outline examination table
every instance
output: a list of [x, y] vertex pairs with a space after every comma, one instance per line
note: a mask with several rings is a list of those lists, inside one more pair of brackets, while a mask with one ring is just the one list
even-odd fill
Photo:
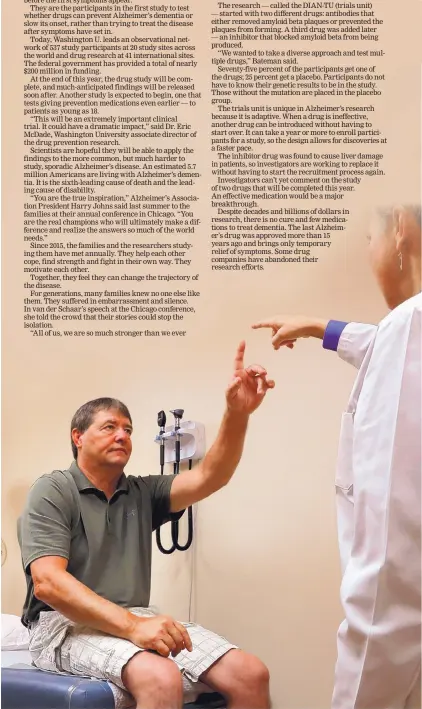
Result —
[[[1, 709], [125, 709], [133, 705], [126, 693], [126, 701], [122, 700], [122, 692], [107, 682], [93, 679], [69, 675], [62, 675], [42, 671], [31, 666], [29, 652], [22, 651], [8, 652], [2, 651], [1, 690]], [[224, 701], [220, 694], [208, 692], [199, 695], [195, 700], [184, 705], [186, 709], [215, 709], [219, 707], [224, 707]]]

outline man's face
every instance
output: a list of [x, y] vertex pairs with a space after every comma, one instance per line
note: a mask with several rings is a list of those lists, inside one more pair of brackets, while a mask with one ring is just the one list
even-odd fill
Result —
[[91, 424], [84, 432], [73, 431], [74, 441], [78, 449], [78, 461], [98, 465], [117, 467], [123, 469], [130, 457], [132, 449], [132, 443], [131, 439], [132, 427], [131, 421], [118, 411], [112, 409], [98, 411], [95, 415]]

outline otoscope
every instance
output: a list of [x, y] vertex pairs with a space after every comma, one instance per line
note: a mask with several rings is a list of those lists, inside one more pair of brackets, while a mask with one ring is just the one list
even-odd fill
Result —
[[174, 474], [179, 474], [180, 458], [180, 422], [182, 418], [184, 413], [184, 409], [175, 409], [170, 411], [174, 416], [175, 420], [174, 431], [176, 436], [175, 447], [175, 459], [173, 469]]
[[163, 474], [164, 470], [164, 445], [165, 447], [163, 435], [165, 431], [166, 419], [166, 415], [164, 411], [160, 411], [157, 418], [157, 422], [160, 428], [159, 434], [160, 436], [160, 473]]

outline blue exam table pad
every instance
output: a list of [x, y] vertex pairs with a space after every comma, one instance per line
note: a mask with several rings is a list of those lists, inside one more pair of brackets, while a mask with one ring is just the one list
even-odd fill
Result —
[[[2, 652], [1, 689], [1, 709], [116, 709], [114, 694], [108, 682], [71, 675], [63, 675], [39, 670], [30, 664], [29, 652]], [[224, 701], [220, 695], [210, 692], [199, 696], [195, 702], [183, 705], [187, 709], [216, 709], [224, 706]]]
[[15, 667], [17, 668], [2, 668], [1, 687], [1, 701], [3, 709], [115, 709], [114, 695], [107, 682], [88, 679], [72, 676], [65, 676], [33, 669]]

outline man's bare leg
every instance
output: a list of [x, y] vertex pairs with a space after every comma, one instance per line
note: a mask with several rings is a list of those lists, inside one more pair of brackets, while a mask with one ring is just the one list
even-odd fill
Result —
[[183, 686], [181, 673], [177, 665], [171, 660], [149, 652], [138, 652], [125, 666], [122, 673], [122, 680], [126, 688], [134, 697], [136, 701], [136, 709], [180, 709], [183, 705]]
[[227, 697], [227, 709], [270, 709], [269, 685], [269, 672], [266, 666], [256, 657], [237, 649], [232, 649], [222, 657], [208, 670], [200, 676], [200, 680]]

